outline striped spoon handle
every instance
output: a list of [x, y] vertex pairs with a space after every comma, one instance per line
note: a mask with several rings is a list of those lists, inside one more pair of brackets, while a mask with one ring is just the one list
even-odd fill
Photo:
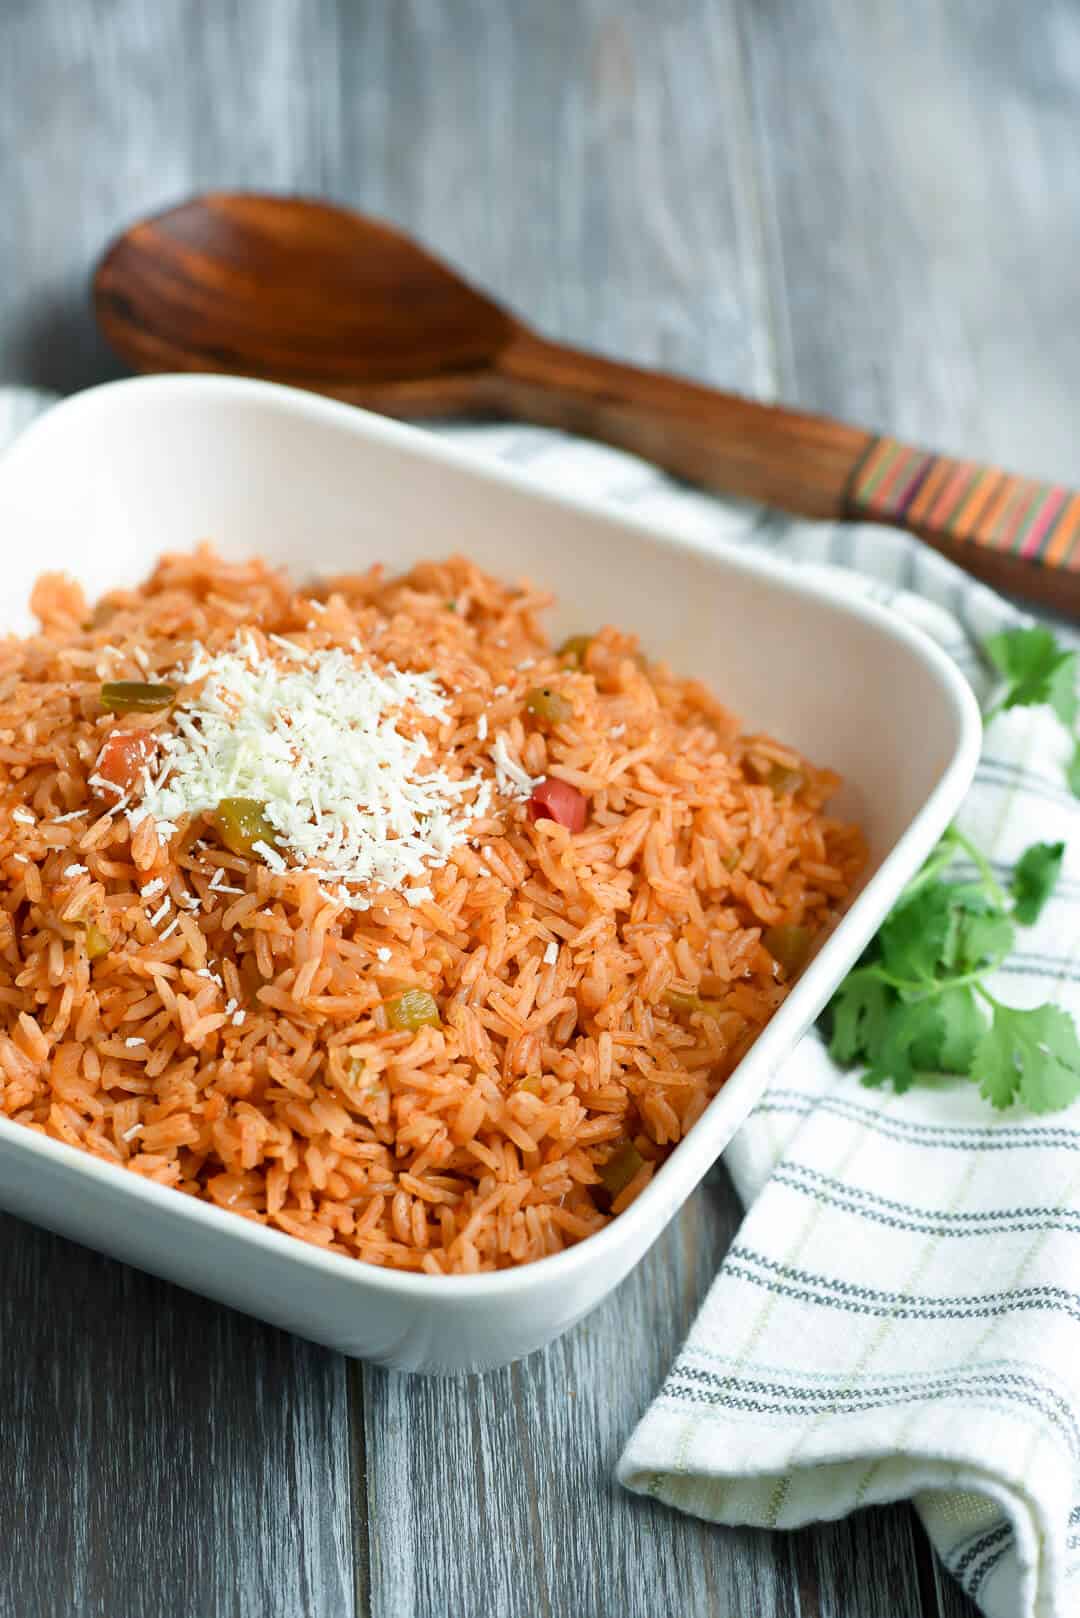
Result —
[[521, 327], [495, 359], [478, 402], [500, 414], [588, 434], [642, 455], [686, 479], [809, 517], [883, 523], [913, 532], [967, 571], [994, 586], [1080, 618], [1080, 495], [1060, 485], [1037, 482], [973, 463], [949, 459], [839, 421], [749, 399], [554, 344]]
[[876, 437], [856, 462], [847, 491], [845, 517], [880, 522], [910, 530], [989, 583], [1067, 613], [1080, 612], [1080, 495], [1059, 484], [1035, 481], [969, 461], [956, 460], [912, 448], [889, 437]]

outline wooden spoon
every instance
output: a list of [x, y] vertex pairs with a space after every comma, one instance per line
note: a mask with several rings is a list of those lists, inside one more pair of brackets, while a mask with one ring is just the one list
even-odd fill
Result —
[[640, 454], [685, 479], [809, 517], [884, 522], [910, 531], [993, 585], [1080, 617], [1080, 496], [1063, 487], [944, 457], [826, 418], [760, 403], [546, 341], [395, 229], [339, 207], [306, 199], [213, 192], [134, 226], [110, 246], [94, 274], [97, 319], [116, 350], [137, 370], [233, 372], [288, 383], [399, 417], [492, 415], [564, 428]]

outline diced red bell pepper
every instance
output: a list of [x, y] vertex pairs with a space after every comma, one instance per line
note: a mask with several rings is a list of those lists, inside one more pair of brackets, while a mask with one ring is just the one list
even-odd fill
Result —
[[587, 802], [585, 796], [574, 786], [558, 778], [544, 778], [534, 788], [528, 804], [528, 814], [531, 821], [548, 818], [576, 833], [582, 831], [586, 823]]
[[140, 781], [144, 769], [153, 759], [157, 751], [157, 743], [153, 735], [144, 731], [114, 731], [105, 741], [98, 756], [94, 773], [104, 781], [116, 788], [119, 794], [125, 795], [132, 791]]

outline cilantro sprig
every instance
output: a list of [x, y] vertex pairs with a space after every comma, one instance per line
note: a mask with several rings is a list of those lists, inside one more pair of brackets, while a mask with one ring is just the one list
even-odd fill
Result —
[[[950, 1074], [969, 1077], [993, 1106], [1003, 1109], [1017, 1100], [1036, 1113], [1059, 1109], [1080, 1095], [1080, 1042], [1070, 1015], [1051, 1004], [1025, 1010], [1003, 1004], [983, 980], [1006, 960], [1015, 946], [1017, 926], [1032, 926], [1053, 891], [1064, 853], [1062, 844], [1033, 844], [1018, 862], [1008, 894], [1001, 888], [982, 852], [955, 827], [951, 827], [903, 895], [859, 964], [837, 991], [828, 1011], [831, 1056], [843, 1067], [864, 1063], [866, 1085], [892, 1084], [899, 1093], [931, 1075]], [[963, 854], [976, 868], [976, 879], [945, 880], [949, 867]]]
[[1077, 652], [1063, 649], [1048, 628], [1040, 626], [1000, 632], [983, 643], [987, 656], [1006, 681], [1004, 694], [985, 716], [984, 723], [988, 725], [999, 712], [1019, 706], [1049, 705], [1066, 728], [1072, 730], [1078, 714], [1077, 678]]
[[[1016, 863], [1008, 891], [1002, 888], [982, 850], [952, 826], [907, 888], [857, 966], [837, 991], [825, 1014], [830, 1053], [841, 1066], [865, 1065], [864, 1083], [906, 1091], [913, 1083], [942, 1075], [966, 1076], [996, 1109], [1020, 1103], [1036, 1114], [1062, 1109], [1080, 1096], [1080, 1041], [1072, 1018], [1058, 1006], [1010, 1007], [995, 997], [984, 981], [1013, 953], [1018, 928], [1035, 924], [1058, 881], [1065, 852], [1063, 843], [1034, 843]], [[1080, 707], [1077, 694], [1078, 653], [1063, 649], [1049, 629], [1035, 627], [1002, 632], [986, 642], [986, 653], [1003, 678], [1003, 691], [984, 717], [986, 726], [1001, 712], [1020, 706], [1049, 706], [1063, 726], [1073, 735]], [[1080, 797], [1080, 739], [1066, 773], [1071, 791]], [[947, 880], [947, 873], [961, 855], [975, 868], [975, 879]]]
[[1074, 735], [1080, 704], [1077, 691], [1078, 652], [1064, 649], [1047, 627], [1037, 626], [1000, 632], [990, 637], [984, 644], [986, 655], [1002, 677], [1005, 689], [984, 716], [984, 727], [1001, 713], [1019, 706], [1049, 706], [1065, 729], [1074, 739], [1074, 749], [1065, 774], [1073, 795], [1080, 797], [1080, 740]]

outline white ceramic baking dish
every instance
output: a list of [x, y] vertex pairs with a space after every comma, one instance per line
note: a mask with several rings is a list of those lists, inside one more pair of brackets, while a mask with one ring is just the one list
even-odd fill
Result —
[[5, 540], [0, 627], [24, 629], [31, 583], [41, 568], [68, 568], [92, 593], [142, 578], [161, 551], [210, 537], [227, 557], [257, 552], [304, 575], [385, 560], [394, 569], [457, 550], [502, 575], [528, 575], [559, 593], [555, 632], [608, 622], [638, 629], [652, 653], [709, 682], [753, 727], [770, 730], [845, 775], [844, 809], [862, 817], [873, 850], [869, 876], [849, 912], [706, 1113], [634, 1205], [602, 1232], [564, 1254], [505, 1273], [440, 1279], [396, 1273], [316, 1250], [0, 1120], [0, 1205], [36, 1223], [344, 1352], [408, 1370], [480, 1369], [525, 1355], [565, 1330], [598, 1304], [639, 1260], [726, 1145], [776, 1069], [845, 974], [955, 810], [975, 767], [981, 724], [969, 690], [939, 649], [876, 606], [839, 601], [799, 570], [719, 544], [689, 543], [609, 510], [546, 493], [512, 471], [494, 470], [430, 436], [307, 394], [255, 382], [209, 377], [164, 377], [116, 383], [77, 395], [31, 426], [0, 461], [0, 521]]

